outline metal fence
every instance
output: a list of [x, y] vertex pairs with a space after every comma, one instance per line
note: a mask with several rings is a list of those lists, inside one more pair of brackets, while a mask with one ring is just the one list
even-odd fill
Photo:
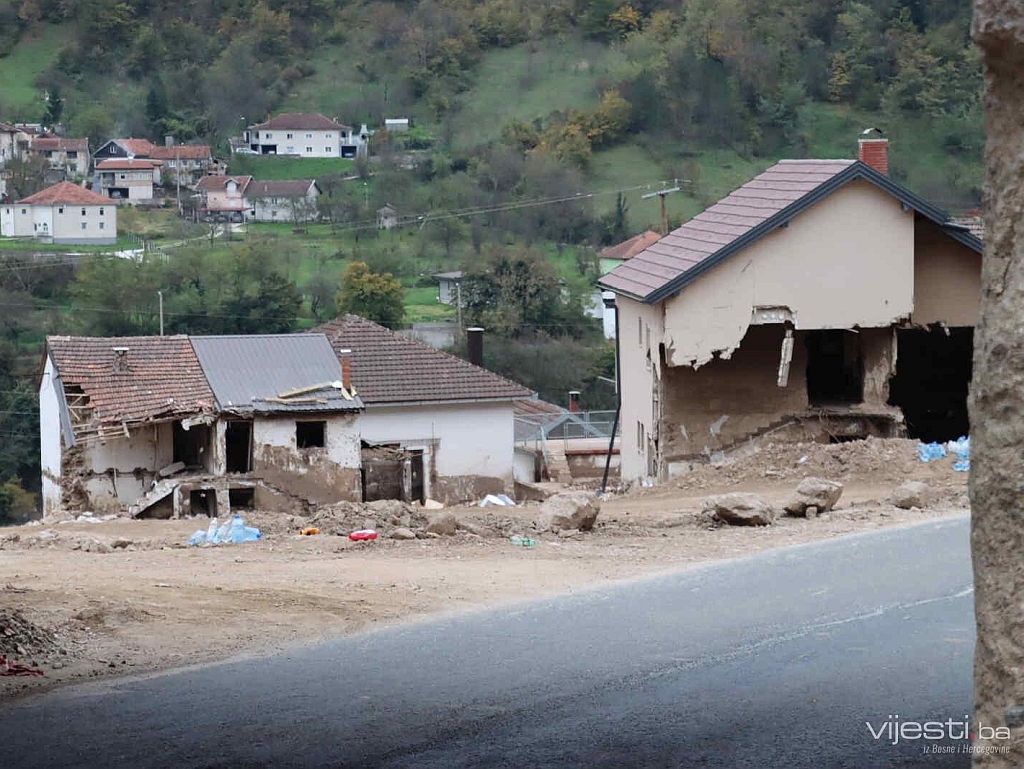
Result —
[[571, 440], [593, 438], [610, 439], [615, 417], [615, 410], [603, 411], [569, 412], [547, 415], [535, 415], [528, 417], [515, 417], [514, 422], [516, 443], [533, 447], [538, 447], [548, 441], [561, 440], [566, 443]]

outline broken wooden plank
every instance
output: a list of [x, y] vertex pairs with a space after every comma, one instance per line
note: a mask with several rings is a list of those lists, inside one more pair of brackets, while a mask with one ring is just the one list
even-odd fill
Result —
[[323, 382], [319, 383], [297, 388], [278, 393], [278, 398], [291, 398], [300, 395], [325, 389], [329, 389], [333, 387], [333, 382]]

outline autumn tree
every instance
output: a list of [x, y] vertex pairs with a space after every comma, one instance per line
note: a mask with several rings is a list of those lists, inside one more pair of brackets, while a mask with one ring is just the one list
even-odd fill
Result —
[[402, 322], [405, 313], [404, 302], [404, 291], [399, 280], [390, 273], [373, 273], [365, 262], [352, 262], [341, 276], [341, 289], [337, 296], [338, 309], [342, 312], [354, 314], [382, 324], [390, 328], [395, 328]]

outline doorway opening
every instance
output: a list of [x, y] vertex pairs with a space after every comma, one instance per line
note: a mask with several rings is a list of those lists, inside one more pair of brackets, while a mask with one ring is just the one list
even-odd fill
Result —
[[173, 462], [181, 462], [189, 469], [204, 468], [207, 448], [210, 444], [211, 427], [207, 425], [192, 425], [189, 430], [185, 430], [180, 421], [173, 422]]
[[217, 515], [217, 509], [216, 492], [212, 489], [193, 489], [190, 493], [189, 501], [191, 514], [196, 515], [203, 514], [209, 517], [213, 517]]
[[230, 473], [246, 473], [252, 470], [252, 421], [231, 421], [227, 423], [225, 437], [226, 470]]
[[811, 406], [843, 405], [863, 402], [863, 363], [859, 333], [841, 330], [816, 330], [807, 332], [804, 340], [808, 358], [806, 370], [808, 399]]
[[973, 327], [948, 328], [932, 327], [928, 329], [897, 329], [897, 374], [891, 379], [889, 404], [899, 407], [903, 412], [909, 437], [927, 442], [952, 440], [969, 433], [967, 398], [971, 378], [973, 349]]
[[255, 507], [255, 489], [251, 488], [230, 488], [228, 492], [229, 498], [229, 505], [232, 510], [239, 508], [246, 508], [251, 509]]

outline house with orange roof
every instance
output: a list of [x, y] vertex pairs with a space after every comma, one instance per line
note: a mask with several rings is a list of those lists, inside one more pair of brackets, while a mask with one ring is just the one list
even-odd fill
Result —
[[944, 441], [968, 433], [967, 399], [980, 294], [981, 241], [971, 229], [889, 177], [888, 140], [866, 134], [859, 141], [858, 159], [784, 159], [602, 277], [598, 285], [614, 294], [618, 320], [623, 480], [662, 481], [686, 472], [696, 463], [726, 459], [733, 450], [748, 451], [761, 440], [837, 442], [872, 436]]
[[251, 125], [244, 131], [241, 142], [251, 153], [325, 158], [353, 158], [366, 155], [370, 133], [364, 124], [359, 131], [318, 113], [282, 113], [263, 122]]
[[98, 190], [106, 197], [118, 200], [126, 200], [130, 202], [154, 200], [154, 186], [161, 184], [161, 161], [145, 159], [133, 159], [111, 158], [97, 163], [94, 173], [93, 189]]
[[7, 237], [35, 238], [45, 243], [76, 245], [110, 245], [117, 242], [117, 207], [111, 200], [71, 182], [61, 182], [14, 203], [0, 203], [0, 236]]

